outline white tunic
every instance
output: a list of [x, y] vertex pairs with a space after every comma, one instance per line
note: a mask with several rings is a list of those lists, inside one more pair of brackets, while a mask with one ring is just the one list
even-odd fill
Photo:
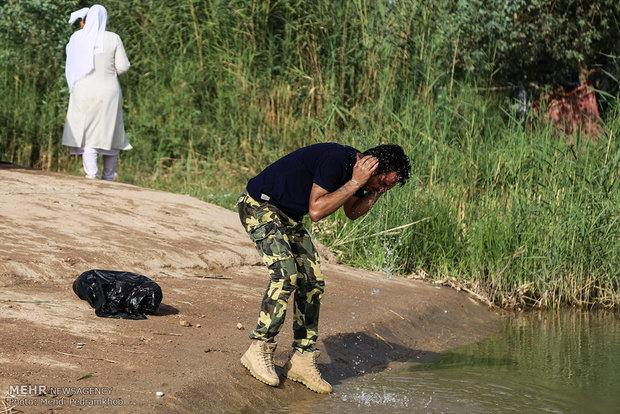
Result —
[[94, 71], [76, 82], [70, 96], [66, 122], [63, 134], [62, 144], [71, 147], [77, 147], [70, 152], [79, 154], [84, 146], [100, 150], [128, 150], [132, 148], [125, 133], [122, 111], [122, 93], [117, 76], [129, 71], [130, 64], [120, 38], [116, 33], [105, 31], [103, 44], [104, 52], [94, 55]]

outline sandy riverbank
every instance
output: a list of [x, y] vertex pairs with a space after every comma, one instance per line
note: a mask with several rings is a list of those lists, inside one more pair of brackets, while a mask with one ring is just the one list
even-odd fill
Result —
[[[298, 384], [284, 380], [278, 389], [263, 385], [249, 376], [238, 361], [248, 344], [248, 332], [253, 326], [268, 276], [235, 213], [190, 197], [124, 185], [0, 164], [0, 302], [0, 394], [8, 407], [10, 387], [27, 384], [72, 388], [55, 399], [44, 397], [27, 398], [37, 404], [28, 407], [13, 400], [14, 409], [24, 412], [71, 412], [89, 408], [104, 398], [123, 402], [117, 412], [220, 412], [263, 411], [267, 407], [321, 398]], [[497, 329], [498, 316], [462, 292], [422, 282], [349, 267], [323, 261], [327, 287], [321, 309], [320, 368], [337, 393], [339, 383], [365, 374], [384, 371], [402, 363], [428, 361], [443, 350], [481, 339]], [[164, 294], [160, 313], [141, 321], [98, 318], [91, 307], [72, 292], [72, 280], [88, 269], [127, 270], [147, 276], [159, 283]], [[285, 362], [292, 338], [290, 317], [279, 339], [276, 362]], [[86, 389], [106, 395], [81, 395]], [[188, 321], [192, 326], [182, 326], [179, 321]], [[166, 394], [156, 398], [157, 390]]]

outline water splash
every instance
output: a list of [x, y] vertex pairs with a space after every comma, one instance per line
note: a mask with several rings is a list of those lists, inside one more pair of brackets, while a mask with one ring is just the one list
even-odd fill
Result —
[[373, 266], [373, 267], [378, 270], [385, 271], [386, 273], [386, 279], [391, 279], [392, 277], [392, 269], [391, 269], [388, 267], [380, 267], [376, 265]]
[[384, 390], [379, 391], [367, 390], [357, 388], [357, 392], [350, 394], [341, 394], [340, 397], [342, 401], [355, 403], [359, 406], [369, 407], [378, 406], [386, 406], [406, 408], [409, 406], [409, 398], [405, 395], [401, 395]]

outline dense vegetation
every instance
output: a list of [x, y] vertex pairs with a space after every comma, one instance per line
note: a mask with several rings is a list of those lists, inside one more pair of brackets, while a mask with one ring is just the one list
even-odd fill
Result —
[[[589, 10], [587, 49], [569, 42], [582, 23], [561, 26], [572, 15], [534, 2], [508, 1], [503, 8], [477, 1], [446, 2], [354, 1], [165, 0], [133, 2], [110, 0], [101, 2], [109, 11], [108, 29], [121, 35], [133, 68], [122, 79], [126, 128], [134, 150], [120, 155], [119, 181], [193, 195], [231, 208], [248, 178], [285, 153], [312, 142], [335, 141], [365, 149], [382, 142], [402, 144], [412, 161], [413, 178], [407, 185], [389, 192], [365, 218], [349, 223], [340, 212], [312, 227], [317, 238], [338, 252], [344, 262], [393, 273], [426, 277], [472, 290], [500, 306], [617, 305], [620, 301], [620, 194], [617, 181], [620, 168], [620, 110], [617, 90], [619, 7], [617, 2], [573, 2]], [[64, 76], [64, 47], [74, 28], [66, 23], [70, 12], [91, 4], [80, 0], [8, 0], [0, 9], [0, 160], [79, 175], [80, 162], [59, 144], [69, 95]], [[510, 108], [509, 94], [499, 95], [491, 91], [499, 85], [534, 82], [542, 88], [549, 72], [535, 79], [537, 59], [509, 60], [526, 56], [528, 43], [537, 57], [549, 53], [545, 71], [563, 63], [581, 74], [584, 68], [597, 68], [609, 87], [597, 97], [603, 100], [602, 133], [595, 139], [579, 132], [567, 137], [533, 115], [525, 122]], [[549, 32], [534, 32], [533, 21], [548, 22]], [[479, 28], [480, 15], [486, 16], [487, 31]], [[545, 33], [563, 42], [543, 41]], [[554, 2], [572, 9], [568, 1]]]

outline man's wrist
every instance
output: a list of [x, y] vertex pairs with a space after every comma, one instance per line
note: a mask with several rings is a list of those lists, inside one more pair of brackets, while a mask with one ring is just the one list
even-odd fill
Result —
[[356, 185], [360, 187], [362, 186], [362, 184], [356, 180], [352, 178], [349, 180], [354, 183]]

